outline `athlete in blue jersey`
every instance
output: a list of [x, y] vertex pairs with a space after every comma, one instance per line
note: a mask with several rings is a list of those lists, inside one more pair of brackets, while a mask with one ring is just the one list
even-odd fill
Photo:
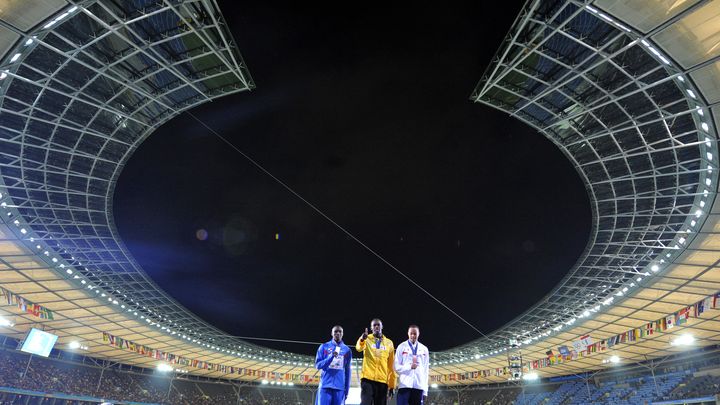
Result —
[[318, 393], [318, 398], [316, 403], [319, 405], [343, 405], [348, 395], [351, 375], [351, 362], [352, 358], [351, 349], [342, 342], [343, 330], [342, 326], [334, 326], [332, 330], [332, 340], [321, 345], [317, 350], [315, 365], [318, 370], [321, 370], [321, 378]]

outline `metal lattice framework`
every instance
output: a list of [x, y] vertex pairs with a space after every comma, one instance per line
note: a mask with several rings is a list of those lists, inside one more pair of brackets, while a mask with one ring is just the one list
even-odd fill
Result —
[[153, 283], [124, 247], [113, 222], [112, 197], [115, 183], [125, 163], [141, 142], [163, 123], [185, 110], [222, 96], [251, 89], [254, 85], [214, 0], [167, 1], [88, 1], [65, 5], [61, 0], [53, 16], [26, 33], [8, 21], [0, 21], [1, 27], [18, 38], [17, 47], [7, 55], [2, 68], [0, 120], [0, 176], [9, 200], [4, 204], [27, 222], [33, 234], [30, 244], [52, 249], [54, 254], [98, 293], [112, 295], [130, 309], [191, 339], [240, 351], [258, 347], [228, 337], [221, 331], [194, 316]]
[[580, 258], [560, 283], [536, 305], [486, 338], [436, 356], [437, 361], [451, 361], [504, 350], [509, 338], [518, 338], [527, 344], [556, 332], [582, 318], [620, 299], [637, 277], [646, 277], [674, 261], [697, 234], [714, 199], [717, 186], [717, 144], [708, 106], [689, 79], [690, 70], [673, 62], [649, 38], [686, 14], [679, 13], [648, 34], [636, 31], [586, 1], [530, 1], [525, 6], [472, 96], [472, 100], [505, 111], [536, 129], [554, 143], [572, 163], [584, 182], [591, 201], [593, 220], [590, 241]]

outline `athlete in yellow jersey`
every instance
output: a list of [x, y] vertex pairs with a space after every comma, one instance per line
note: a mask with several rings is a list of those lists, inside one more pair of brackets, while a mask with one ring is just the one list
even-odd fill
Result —
[[393, 366], [394, 362], [394, 347], [393, 342], [382, 334], [382, 321], [376, 318], [371, 321], [372, 334], [368, 335], [368, 329], [361, 335], [356, 344], [356, 350], [363, 353], [363, 362], [361, 376], [361, 405], [386, 405], [387, 398], [392, 396], [396, 378]]

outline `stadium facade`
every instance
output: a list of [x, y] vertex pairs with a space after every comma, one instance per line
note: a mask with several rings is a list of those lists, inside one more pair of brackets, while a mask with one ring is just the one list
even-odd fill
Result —
[[[431, 373], [436, 384], [449, 385], [506, 381], [508, 341], [517, 339], [528, 367], [547, 377], [605, 368], [612, 355], [624, 362], [636, 362], [682, 349], [671, 344], [678, 335], [691, 332], [700, 347], [719, 343], [720, 323], [713, 299], [720, 288], [720, 225], [716, 200], [718, 177], [717, 116], [720, 97], [720, 3], [711, 1], [596, 1], [528, 1], [471, 97], [473, 101], [502, 110], [540, 131], [567, 156], [586, 185], [593, 213], [593, 227], [587, 248], [560, 284], [536, 305], [487, 337], [435, 355]], [[215, 0], [134, 1], [130, 2], [48, 0], [19, 5], [11, 1], [0, 13], [0, 189], [0, 285], [5, 296], [13, 298], [0, 312], [12, 325], [0, 326], [0, 334], [20, 338], [33, 326], [59, 334], [61, 345], [80, 340], [87, 355], [150, 368], [163, 360], [196, 375], [258, 381], [271, 378], [303, 385], [317, 382], [311, 358], [267, 349], [233, 338], [192, 314], [151, 281], [124, 246], [113, 223], [112, 198], [115, 183], [127, 159], [156, 128], [183, 111], [221, 96], [253, 89], [253, 83]], [[585, 335], [603, 345], [549, 364], [547, 350], [570, 345]], [[691, 307], [694, 315], [674, 328], [647, 325], [674, 315]], [[625, 333], [624, 341], [609, 343]]]

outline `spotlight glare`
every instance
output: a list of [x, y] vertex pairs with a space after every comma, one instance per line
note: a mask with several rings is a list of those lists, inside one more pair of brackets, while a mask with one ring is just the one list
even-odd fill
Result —
[[0, 326], [5, 327], [13, 327], [14, 325], [15, 324], [6, 318], [2, 317], [0, 317]]
[[527, 373], [529, 374], [524, 374], [522, 378], [527, 381], [534, 381], [538, 379], [539, 377], [537, 373]]
[[675, 338], [675, 339], [671, 341], [671, 345], [676, 346], [687, 346], [692, 345], [695, 341], [695, 339], [693, 335], [689, 334], [686, 333], [679, 336]]
[[173, 370], [173, 369], [170, 365], [163, 363], [161, 363], [157, 365], [157, 370], [161, 372], [168, 372]]

